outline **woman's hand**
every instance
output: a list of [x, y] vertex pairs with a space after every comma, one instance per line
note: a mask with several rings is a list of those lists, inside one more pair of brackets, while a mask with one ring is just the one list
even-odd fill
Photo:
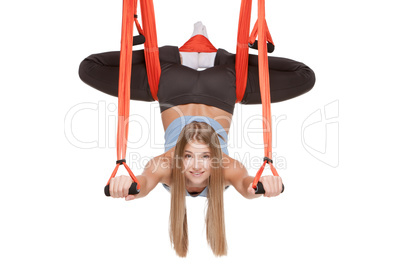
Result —
[[[268, 175], [266, 176], [262, 176], [259, 181], [260, 182], [262, 183], [265, 191], [264, 197], [274, 197], [279, 195], [282, 191], [282, 180], [280, 176], [274, 176]], [[251, 193], [256, 194], [251, 182], [249, 186], [247, 191], [251, 194]]]
[[121, 175], [123, 176], [118, 176], [111, 179], [109, 185], [110, 196], [114, 198], [125, 198], [126, 201], [129, 201], [135, 199], [136, 195], [129, 195], [129, 189], [133, 181], [130, 176]]

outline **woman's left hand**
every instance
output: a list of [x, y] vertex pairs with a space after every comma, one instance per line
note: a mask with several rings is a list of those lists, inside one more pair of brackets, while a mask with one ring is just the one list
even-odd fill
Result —
[[[283, 184], [280, 176], [274, 176], [268, 175], [266, 176], [262, 176], [259, 181], [260, 182], [262, 183], [265, 191], [264, 197], [274, 197], [279, 195], [282, 191]], [[251, 183], [248, 189], [249, 194], [250, 193], [255, 193], [254, 187], [253, 189], [252, 187], [252, 183]]]

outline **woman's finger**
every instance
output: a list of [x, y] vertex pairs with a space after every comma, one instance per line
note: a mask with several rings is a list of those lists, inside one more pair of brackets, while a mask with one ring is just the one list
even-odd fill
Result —
[[277, 196], [279, 194], [279, 190], [277, 189], [279, 189], [278, 182], [278, 177], [272, 177], [272, 178], [271, 182], [272, 180], [273, 190], [273, 196]]
[[118, 190], [117, 188], [118, 193], [118, 197], [121, 198], [125, 197], [127, 195], [124, 195], [124, 190], [125, 182], [124, 177], [120, 177], [119, 179]]
[[115, 177], [113, 177], [110, 181], [109, 185], [109, 189], [110, 195], [112, 198], [115, 198], [115, 192], [114, 194], [115, 184]]
[[252, 187], [253, 183], [250, 183], [250, 184], [247, 190], [250, 194], [255, 194], [255, 189]]
[[125, 197], [125, 199], [126, 201], [130, 201], [135, 199], [135, 195], [129, 195]]
[[132, 184], [132, 180], [126, 180], [123, 190], [123, 196], [126, 197], [129, 195], [129, 190]]
[[268, 183], [270, 187], [270, 197], [274, 197], [276, 194], [275, 179], [272, 177], [270, 177], [268, 181]]
[[270, 190], [271, 192], [271, 185], [270, 187], [268, 180], [266, 179], [268, 178], [264, 176], [260, 181], [263, 185], [264, 190], [265, 192], [264, 197], [270, 197], [271, 195]]
[[121, 179], [122, 179], [120, 175], [119, 177], [115, 177], [114, 181], [114, 185], [113, 190], [115, 199], [116, 198], [120, 198], [121, 196]]

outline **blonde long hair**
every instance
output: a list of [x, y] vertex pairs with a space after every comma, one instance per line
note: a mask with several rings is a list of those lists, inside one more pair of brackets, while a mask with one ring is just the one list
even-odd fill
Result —
[[178, 138], [174, 153], [174, 163], [172, 172], [171, 193], [170, 228], [169, 227], [170, 240], [178, 256], [182, 257], [186, 257], [188, 249], [188, 234], [186, 204], [186, 191], [183, 159], [184, 149], [187, 144], [192, 141], [197, 141], [205, 144], [209, 146], [211, 154], [211, 158], [215, 161], [211, 169], [211, 174], [208, 181], [208, 195], [207, 193], [208, 206], [206, 216], [206, 234], [208, 243], [216, 256], [222, 256], [227, 254], [227, 246], [225, 230], [223, 193], [225, 187], [224, 182], [222, 164], [222, 151], [219, 145], [218, 135], [211, 126], [206, 123], [194, 121], [185, 126], [181, 132]]

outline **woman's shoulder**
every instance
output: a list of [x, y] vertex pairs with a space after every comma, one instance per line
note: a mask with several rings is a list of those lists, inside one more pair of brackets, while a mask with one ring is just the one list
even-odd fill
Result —
[[223, 171], [226, 185], [232, 185], [234, 180], [241, 178], [243, 178], [248, 175], [246, 167], [239, 161], [230, 157], [226, 155], [223, 156], [222, 163]]
[[172, 166], [173, 162], [171, 154], [165, 153], [162, 154], [151, 159], [147, 164], [144, 170], [144, 175], [150, 174], [159, 178], [161, 183], [170, 184], [170, 180], [172, 171]]

